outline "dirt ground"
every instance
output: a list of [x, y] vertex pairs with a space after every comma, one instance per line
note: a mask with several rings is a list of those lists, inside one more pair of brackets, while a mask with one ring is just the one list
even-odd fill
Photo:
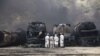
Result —
[[4, 55], [9, 56], [100, 56], [100, 47], [72, 47], [58, 48], [29, 48], [15, 47], [6, 47], [4, 48], [0, 48], [0, 55], [6, 56]]

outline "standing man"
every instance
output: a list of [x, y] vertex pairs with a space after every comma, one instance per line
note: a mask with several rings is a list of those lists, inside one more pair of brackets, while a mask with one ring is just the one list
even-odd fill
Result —
[[57, 34], [55, 34], [54, 39], [55, 48], [56, 47], [58, 47], [59, 38], [58, 38]]
[[52, 36], [50, 36], [50, 48], [54, 48], [54, 37]]
[[47, 35], [45, 37], [45, 47], [48, 48], [49, 48], [50, 44], [49, 43], [49, 37], [50, 39], [49, 34], [48, 32]]
[[64, 36], [61, 32], [60, 35], [60, 47], [64, 47]]

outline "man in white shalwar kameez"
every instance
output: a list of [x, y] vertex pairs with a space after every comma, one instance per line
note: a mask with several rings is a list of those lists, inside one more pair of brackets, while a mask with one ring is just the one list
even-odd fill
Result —
[[59, 37], [58, 38], [57, 34], [55, 34], [54, 39], [55, 48], [56, 47], [58, 47]]
[[60, 34], [60, 47], [64, 47], [64, 35], [62, 34]]
[[49, 43], [49, 38], [50, 38], [48, 33], [45, 37], [45, 47], [48, 48], [49, 48], [50, 44]]
[[52, 36], [50, 36], [50, 48], [54, 48], [54, 37]]

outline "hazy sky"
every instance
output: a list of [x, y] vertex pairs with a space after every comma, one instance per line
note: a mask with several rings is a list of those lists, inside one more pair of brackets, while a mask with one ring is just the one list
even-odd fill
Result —
[[[98, 24], [98, 20], [100, 19], [96, 19], [96, 21], [94, 16], [95, 12], [95, 9], [91, 7], [93, 6], [91, 5], [93, 5], [95, 1], [94, 0], [90, 0], [92, 1], [88, 3], [87, 4], [88, 0], [83, 0], [83, 2], [82, 2], [79, 0], [0, 0], [0, 30], [14, 31], [15, 30], [19, 28], [21, 28], [26, 29], [29, 22], [36, 21], [41, 21], [46, 23], [48, 31], [49, 30], [51, 30], [53, 25], [55, 24], [64, 23], [69, 23], [73, 25], [81, 21], [95, 21], [95, 23]], [[96, 13], [96, 14], [100, 14], [98, 13]]]

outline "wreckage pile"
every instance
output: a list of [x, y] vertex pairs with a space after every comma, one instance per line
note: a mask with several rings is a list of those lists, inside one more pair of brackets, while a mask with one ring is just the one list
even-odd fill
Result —
[[[71, 25], [69, 24], [59, 24], [54, 26], [52, 33], [53, 35], [56, 34], [59, 36], [59, 34], [62, 34], [60, 33], [64, 34], [65, 38], [64, 39], [64, 45], [67, 46], [76, 46], [74, 45], [81, 46], [98, 46], [100, 41], [100, 40], [98, 36], [98, 34], [99, 34], [97, 29], [96, 28], [95, 24], [92, 22], [81, 22], [79, 23], [75, 26], [73, 30], [71, 30]], [[45, 45], [44, 46], [45, 42], [45, 37], [47, 33], [50, 33], [48, 32], [47, 32], [45, 23], [39, 22], [33, 22], [29, 23], [29, 26], [28, 26], [26, 31], [14, 32], [9, 32], [11, 33], [4, 31], [0, 31], [0, 46], [5, 46], [18, 44], [16, 45], [22, 45], [28, 47], [44, 47]]]

